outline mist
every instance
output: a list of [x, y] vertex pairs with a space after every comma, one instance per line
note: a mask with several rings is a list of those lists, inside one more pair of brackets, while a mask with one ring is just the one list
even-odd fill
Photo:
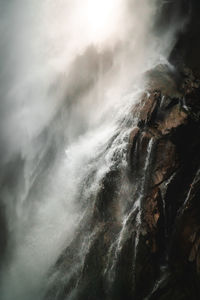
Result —
[[[85, 212], [84, 205], [80, 201], [80, 193], [90, 193], [97, 188], [104, 173], [109, 170], [111, 163], [110, 155], [95, 162], [96, 158], [105, 150], [107, 144], [118, 129], [120, 123], [124, 116], [138, 100], [145, 86], [144, 73], [148, 70], [161, 63], [169, 64], [168, 57], [176, 40], [176, 35], [183, 27], [183, 22], [177, 22], [160, 33], [155, 26], [158, 15], [162, 8], [162, 1], [109, 0], [58, 0], [32, 1], [0, 1], [0, 59], [1, 63], [0, 80], [0, 155], [1, 171], [0, 175], [1, 193], [0, 197], [2, 213], [5, 217], [2, 236], [5, 241], [2, 248], [0, 293], [2, 300], [23, 299], [42, 299], [45, 277], [64, 248], [69, 244], [78, 225]], [[82, 182], [95, 167], [99, 168], [93, 184], [88, 191], [81, 191]]]

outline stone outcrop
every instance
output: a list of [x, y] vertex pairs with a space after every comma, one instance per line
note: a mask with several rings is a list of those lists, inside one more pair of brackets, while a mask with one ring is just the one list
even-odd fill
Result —
[[[179, 76], [178, 84], [174, 74], [170, 73], [166, 66], [160, 66], [146, 75], [148, 79], [147, 91], [132, 111], [133, 116], [138, 116], [138, 121], [130, 133], [127, 152], [127, 168], [119, 168], [118, 164], [106, 174], [102, 181], [98, 194], [91, 197], [88, 201], [91, 201], [85, 217], [81, 222], [75, 238], [57, 262], [55, 269], [51, 278], [46, 299], [63, 299], [67, 298], [79, 300], [98, 300], [145, 299], [158, 300], [200, 299], [200, 176], [200, 141], [199, 137], [200, 129], [200, 82], [189, 69], [183, 69]], [[165, 84], [163, 89], [162, 78]], [[154, 78], [160, 78], [159, 82]]]
[[[200, 89], [199, 80], [187, 69], [183, 69], [183, 80], [178, 92], [176, 92], [174, 97], [170, 90], [170, 96], [163, 93], [162, 89], [151, 91], [143, 98], [140, 113], [139, 129], [131, 140], [130, 147], [134, 147], [138, 139], [155, 139], [150, 164], [150, 173], [142, 206], [142, 228], [138, 255], [139, 263], [145, 270], [135, 273], [138, 277], [138, 292], [136, 292], [136, 299], [145, 299], [148, 293], [143, 292], [152, 280], [152, 292], [148, 295], [148, 299], [200, 299], [199, 279], [199, 231], [200, 221], [199, 217], [200, 165], [200, 139], [200, 120], [199, 116], [200, 108], [199, 104]], [[144, 251], [149, 262], [144, 266], [143, 257]], [[134, 161], [130, 154], [130, 164]], [[140, 155], [144, 150], [140, 147]], [[144, 168], [140, 164], [139, 169]], [[150, 276], [147, 271], [149, 267]], [[135, 165], [131, 168], [134, 170]]]

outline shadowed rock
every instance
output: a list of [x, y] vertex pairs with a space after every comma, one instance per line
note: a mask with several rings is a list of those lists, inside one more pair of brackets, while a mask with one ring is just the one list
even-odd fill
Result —
[[[138, 116], [138, 125], [132, 128], [127, 146], [127, 168], [118, 168], [118, 163], [102, 180], [98, 193], [90, 199], [91, 203], [85, 217], [81, 222], [76, 236], [60, 258], [52, 272], [46, 299], [63, 299], [67, 298], [79, 300], [122, 299], [164, 299], [188, 299], [189, 293], [192, 289], [191, 299], [199, 299], [200, 250], [200, 220], [199, 216], [200, 176], [200, 142], [198, 138], [200, 127], [200, 114], [199, 100], [200, 86], [196, 77], [186, 69], [182, 69], [181, 93], [178, 90], [176, 80], [173, 74], [167, 71], [166, 67], [158, 67], [155, 72], [163, 81], [164, 89], [161, 83], [154, 85], [154, 71], [147, 74], [150, 84], [147, 84], [147, 91], [142, 97], [140, 103], [133, 107], [132, 112], [133, 116]], [[166, 77], [169, 84], [169, 94], [166, 89]]]

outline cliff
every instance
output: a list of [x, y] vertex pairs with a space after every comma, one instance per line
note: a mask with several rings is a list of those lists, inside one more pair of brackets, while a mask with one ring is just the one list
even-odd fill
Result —
[[[200, 300], [200, 154], [200, 79], [199, 74], [200, 68], [198, 54], [200, 49], [199, 36], [200, 30], [198, 16], [199, 2], [193, 1], [171, 1], [165, 7], [159, 21], [161, 32], [165, 25], [162, 16], [166, 20], [169, 16], [174, 23], [172, 11], [181, 6], [180, 16], [189, 15], [185, 29], [180, 33], [174, 48], [170, 56], [170, 61], [176, 66], [176, 70], [166, 65], [159, 65], [145, 75], [147, 83], [146, 90], [141, 97], [139, 102], [132, 109], [130, 118], [124, 126], [131, 128], [128, 138], [128, 143], [125, 166], [119, 163], [122, 157], [117, 153], [113, 153], [113, 167], [106, 174], [102, 180], [98, 193], [90, 196], [87, 210], [70, 245], [66, 248], [51, 271], [46, 299], [107, 300], [142, 300], [146, 299], [153, 300]], [[110, 147], [119, 140], [120, 132], [110, 141]], [[91, 177], [85, 180], [90, 183]]]
[[[137, 118], [137, 125], [134, 125], [129, 136], [129, 144], [126, 155], [127, 167], [123, 169], [118, 166], [116, 157], [115, 167], [109, 171], [103, 179], [98, 194], [90, 199], [91, 203], [70, 246], [65, 250], [57, 262], [49, 284], [49, 290], [45, 299], [78, 299], [82, 300], [123, 299], [166, 299], [200, 299], [200, 221], [199, 217], [200, 211], [199, 199], [200, 195], [200, 142], [199, 138], [200, 122], [200, 80], [194, 76], [190, 69], [183, 68], [178, 75], [173, 72], [165, 65], [161, 65], [146, 74], [148, 84], [146, 90], [137, 105], [133, 107], [132, 116]], [[126, 207], [122, 209], [121, 201], [126, 202]], [[120, 217], [125, 219], [120, 223]]]

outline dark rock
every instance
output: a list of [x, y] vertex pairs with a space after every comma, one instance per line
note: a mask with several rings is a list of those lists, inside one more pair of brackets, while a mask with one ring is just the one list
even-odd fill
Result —
[[[113, 167], [103, 178], [97, 195], [91, 199], [91, 205], [85, 218], [80, 225], [77, 234], [72, 243], [63, 253], [56, 265], [57, 279], [49, 288], [48, 299], [64, 299], [68, 297], [78, 300], [97, 300], [103, 299], [110, 300], [133, 299], [138, 300], [149, 299], [154, 300], [189, 299], [200, 300], [200, 186], [200, 142], [198, 138], [200, 130], [200, 89], [198, 79], [188, 69], [182, 70], [181, 80], [177, 83], [177, 77], [164, 66], [160, 66], [147, 75], [149, 82], [147, 93], [144, 93], [139, 104], [132, 109], [132, 114], [138, 117], [138, 125], [131, 130], [127, 150], [128, 169]], [[58, 278], [66, 278], [66, 282]], [[117, 134], [111, 143], [116, 139]]]

